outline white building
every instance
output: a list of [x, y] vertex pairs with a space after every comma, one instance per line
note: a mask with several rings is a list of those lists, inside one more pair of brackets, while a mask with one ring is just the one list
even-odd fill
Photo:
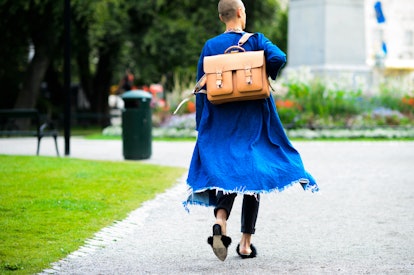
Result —
[[[385, 19], [385, 23], [378, 23], [376, 17], [374, 5], [378, 0], [365, 0], [365, 15], [367, 50], [367, 64], [372, 67], [378, 65], [378, 58], [383, 56], [384, 60], [383, 65], [385, 69], [392, 70], [414, 70], [414, 0], [384, 0], [380, 1]], [[382, 48], [382, 42], [386, 44], [387, 53], [384, 54]]]
[[[295, 71], [302, 67], [308, 67], [314, 75], [327, 76], [332, 80], [337, 76], [348, 78], [355, 85], [355, 79], [362, 79], [369, 88], [375, 81], [375, 77], [379, 71], [382, 73], [392, 71], [414, 71], [414, 0], [289, 0], [288, 62], [287, 67], [288, 71]], [[380, 1], [385, 19], [384, 23], [378, 23], [376, 11], [374, 5]]]

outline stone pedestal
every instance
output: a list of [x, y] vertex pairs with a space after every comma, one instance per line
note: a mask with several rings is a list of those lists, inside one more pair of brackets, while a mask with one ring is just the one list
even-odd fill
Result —
[[371, 71], [366, 64], [365, 17], [364, 8], [364, 0], [290, 0], [289, 13], [288, 54], [288, 58], [287, 71], [292, 70], [297, 70], [302, 67], [308, 67], [313, 74], [324, 77], [327, 76], [331, 79], [337, 77], [349, 79], [351, 85], [355, 85], [355, 79], [366, 79], [369, 83]]

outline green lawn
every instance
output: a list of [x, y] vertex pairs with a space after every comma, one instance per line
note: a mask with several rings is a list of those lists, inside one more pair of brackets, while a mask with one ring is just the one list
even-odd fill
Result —
[[118, 220], [124, 219], [128, 213], [140, 206], [142, 202], [151, 199], [157, 194], [176, 183], [177, 179], [185, 173], [185, 169], [150, 165], [137, 162], [124, 162], [92, 161], [67, 158], [11, 156], [0, 156], [0, 274], [31, 274], [39, 272], [48, 267], [51, 263], [63, 258], [83, 245], [86, 239], [92, 237], [94, 233]]

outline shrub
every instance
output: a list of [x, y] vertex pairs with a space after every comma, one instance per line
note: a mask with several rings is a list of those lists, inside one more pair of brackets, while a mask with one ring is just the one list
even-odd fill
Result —
[[371, 95], [364, 94], [361, 90], [348, 90], [341, 88], [329, 88], [318, 79], [311, 79], [306, 82], [294, 80], [284, 83], [287, 91], [284, 95], [276, 100], [282, 102], [287, 99], [297, 104], [301, 108], [287, 108], [283, 105], [277, 106], [281, 119], [287, 126], [287, 128], [308, 128], [313, 129], [339, 127], [351, 127], [364, 125], [365, 120], [371, 126], [414, 125], [414, 119], [413, 113], [414, 105], [414, 98], [406, 94], [393, 82], [381, 84], [378, 94]]

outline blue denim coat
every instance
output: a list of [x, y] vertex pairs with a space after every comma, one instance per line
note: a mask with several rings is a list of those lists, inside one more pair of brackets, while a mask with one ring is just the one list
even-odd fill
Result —
[[[190, 195], [183, 205], [198, 204], [209, 206], [215, 206], [215, 192], [219, 190], [230, 193], [253, 194], [281, 191], [287, 187], [297, 183], [301, 183], [305, 190], [309, 189], [315, 192], [319, 189], [314, 179], [305, 169], [299, 153], [294, 148], [286, 135], [276, 109], [275, 103], [272, 97], [260, 100], [227, 103], [218, 105], [214, 105], [209, 102], [205, 94], [196, 94], [196, 124], [198, 135], [188, 173], [187, 182], [189, 186]], [[275, 45], [261, 33], [255, 33], [243, 46], [247, 51], [264, 49], [268, 74], [274, 80], [286, 62], [286, 55]], [[202, 50], [198, 63], [197, 80], [203, 76], [203, 57], [212, 55], [221, 54], [230, 46], [236, 45], [243, 33], [230, 32], [221, 34], [207, 41]]]

